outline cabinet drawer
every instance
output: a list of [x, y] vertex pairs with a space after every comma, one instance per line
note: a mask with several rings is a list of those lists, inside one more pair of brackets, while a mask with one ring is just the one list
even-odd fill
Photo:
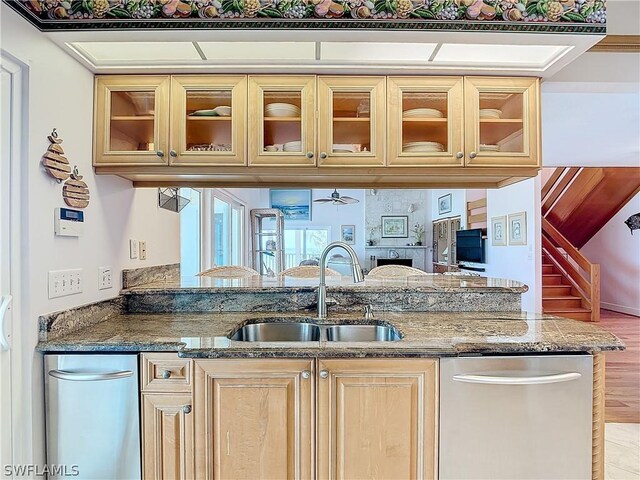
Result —
[[149, 354], [143, 354], [141, 358], [142, 384], [142, 392], [191, 392], [192, 388], [192, 361], [189, 359], [184, 359], [178, 358], [176, 353], [153, 353]]

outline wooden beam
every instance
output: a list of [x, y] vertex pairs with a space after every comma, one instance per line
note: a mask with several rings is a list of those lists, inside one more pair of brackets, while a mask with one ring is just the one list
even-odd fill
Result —
[[589, 49], [589, 52], [602, 52], [625, 53], [636, 53], [640, 52], [640, 35], [607, 35], [600, 42]]
[[473, 201], [467, 202], [467, 207], [468, 211], [470, 211], [475, 209], [482, 208], [487, 206], [487, 201], [486, 197], [484, 198]]
[[468, 223], [469, 225], [477, 223], [486, 223], [487, 221], [487, 215], [486, 213], [482, 213], [480, 214], [472, 215], [468, 217]]
[[563, 174], [567, 167], [557, 167], [554, 171], [543, 187], [541, 193], [541, 198], [543, 202], [551, 189], [556, 183], [561, 175]]

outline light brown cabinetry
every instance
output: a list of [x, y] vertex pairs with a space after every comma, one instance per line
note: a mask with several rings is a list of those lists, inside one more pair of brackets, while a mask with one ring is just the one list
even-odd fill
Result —
[[360, 166], [365, 167], [385, 165], [385, 157], [386, 81], [384, 77], [319, 76], [318, 81], [318, 145], [319, 153], [318, 166]]
[[462, 77], [389, 77], [387, 81], [388, 97], [387, 101], [388, 111], [388, 144], [387, 165], [392, 166], [409, 166], [413, 167], [438, 166], [464, 166], [464, 101]]
[[540, 119], [539, 96], [539, 79], [535, 78], [469, 77], [465, 77], [465, 146], [467, 151], [465, 165], [472, 167], [511, 167], [540, 166]]
[[384, 479], [435, 478], [437, 442], [436, 428], [437, 408], [437, 360], [427, 359], [333, 359], [319, 360], [318, 401], [318, 477], [324, 479], [340, 479], [375, 478]]
[[166, 165], [168, 161], [170, 76], [135, 76], [97, 76], [94, 109], [94, 165]]
[[204, 166], [211, 165], [246, 165], [245, 129], [247, 112], [246, 105], [247, 98], [246, 94], [247, 80], [244, 76], [195, 75], [193, 76], [173, 76], [171, 82], [171, 99], [172, 103], [170, 127], [171, 135], [169, 164], [176, 165]]
[[205, 75], [135, 76], [98, 76], [96, 82], [94, 166], [98, 174], [115, 174], [133, 180], [136, 186], [270, 186], [393, 187], [497, 187], [536, 175], [540, 167], [539, 78], [468, 77], [263, 75]]
[[220, 360], [200, 360], [195, 363], [196, 466], [196, 479], [282, 479], [289, 478], [308, 479], [314, 477], [314, 389], [313, 360], [281, 359], [247, 359], [237, 360], [224, 359]]
[[143, 477], [148, 480], [161, 480], [190, 479], [194, 478], [194, 423], [193, 404], [191, 390], [191, 369], [192, 361], [188, 359], [179, 359], [174, 353], [149, 353], [141, 356], [142, 388], [141, 402], [142, 406], [142, 433]]
[[316, 164], [315, 124], [316, 102], [316, 76], [304, 76], [282, 75], [280, 76], [250, 76], [248, 93], [249, 103], [249, 122], [248, 139], [249, 165], [278, 166], [312, 166]]

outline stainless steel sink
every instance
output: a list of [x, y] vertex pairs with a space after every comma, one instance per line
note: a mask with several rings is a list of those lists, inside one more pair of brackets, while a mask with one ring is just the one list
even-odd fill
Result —
[[362, 342], [397, 341], [401, 340], [401, 336], [399, 332], [395, 327], [379, 325], [346, 325], [334, 325], [326, 327], [326, 337], [327, 341], [340, 342]]
[[291, 322], [264, 322], [245, 325], [236, 331], [229, 337], [231, 340], [251, 342], [299, 342], [320, 341], [320, 328], [316, 325], [312, 323], [300, 322], [293, 321]]
[[316, 342], [320, 341], [339, 342], [384, 342], [401, 340], [401, 334], [396, 328], [390, 325], [370, 324], [352, 324], [345, 320], [345, 323], [331, 324], [318, 324], [315, 317], [268, 317], [262, 318], [247, 319], [249, 323], [232, 332], [228, 338], [235, 341], [252, 342]]

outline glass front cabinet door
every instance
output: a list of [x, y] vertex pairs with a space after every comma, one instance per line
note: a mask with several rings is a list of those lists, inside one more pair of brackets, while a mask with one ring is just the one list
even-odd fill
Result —
[[96, 85], [94, 113], [95, 117], [94, 152], [94, 164], [99, 165], [166, 165], [168, 160], [169, 96], [170, 76], [114, 76], [97, 78]]
[[246, 86], [247, 81], [245, 76], [196, 75], [198, 76], [173, 76], [171, 89], [172, 102], [171, 139], [169, 163], [175, 165], [195, 165], [199, 166], [218, 165], [245, 165]]
[[463, 136], [464, 122], [463, 97], [463, 79], [459, 77], [389, 77], [387, 81], [388, 156], [387, 166], [419, 167], [436, 166], [464, 166]]
[[249, 131], [248, 135], [249, 165], [260, 166], [312, 166], [316, 165], [315, 144], [315, 110], [316, 80], [314, 76], [249, 76]]
[[532, 78], [465, 77], [465, 144], [466, 152], [465, 161], [467, 166], [496, 167], [540, 167], [540, 120], [539, 97], [539, 79]]
[[386, 111], [385, 77], [349, 77], [319, 76], [318, 81], [318, 149], [319, 153], [318, 166], [338, 166], [342, 167], [359, 166], [385, 166], [385, 131]]

